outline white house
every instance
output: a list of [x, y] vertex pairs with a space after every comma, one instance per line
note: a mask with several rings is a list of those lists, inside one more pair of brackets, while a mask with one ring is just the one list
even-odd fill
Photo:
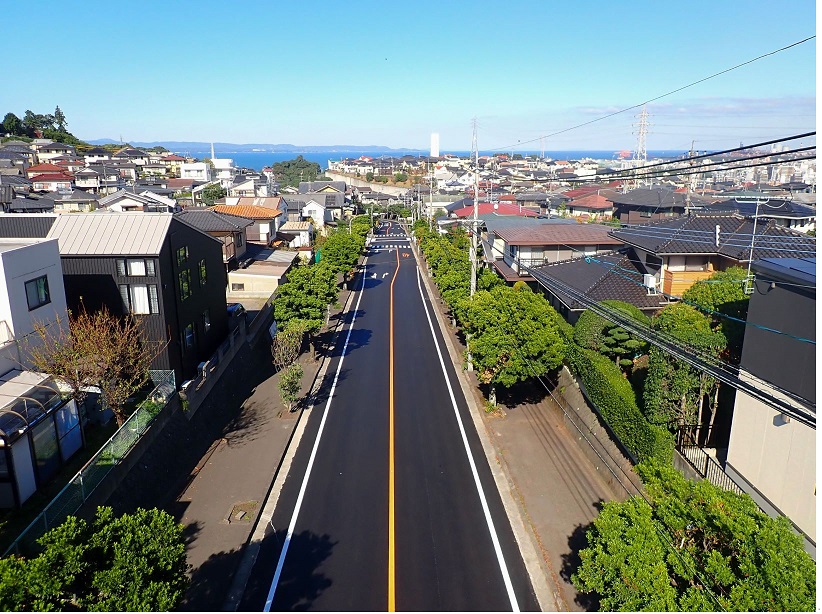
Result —
[[289, 247], [296, 248], [306, 247], [310, 246], [313, 229], [311, 222], [305, 221], [287, 221], [280, 227], [279, 231], [296, 237], [289, 243]]
[[184, 163], [180, 164], [180, 179], [191, 179], [196, 181], [211, 182], [211, 168], [208, 163], [200, 162], [195, 162], [191, 163]]
[[311, 217], [318, 230], [324, 227], [326, 222], [332, 221], [332, 217], [331, 213], [324, 205], [319, 203], [315, 199], [311, 199], [301, 208], [301, 217], [304, 221]]

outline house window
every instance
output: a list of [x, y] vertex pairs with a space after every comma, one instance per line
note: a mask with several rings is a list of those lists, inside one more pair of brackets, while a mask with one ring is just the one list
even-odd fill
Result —
[[238, 233], [236, 236], [236, 241], [237, 247], [242, 247], [243, 245], [243, 233]]
[[42, 276], [32, 280], [25, 282], [25, 288], [28, 307], [29, 311], [36, 309], [51, 302], [47, 276]]
[[155, 265], [154, 261], [150, 259], [146, 260], [142, 259], [118, 259], [116, 262], [118, 276], [155, 276]]
[[203, 324], [205, 334], [206, 332], [207, 334], [211, 327], [210, 317], [210, 313], [208, 309], [206, 309], [203, 313]]
[[181, 301], [183, 301], [190, 297], [192, 293], [191, 282], [191, 273], [189, 269], [185, 269], [179, 273], [178, 277], [179, 281], [180, 293]]
[[159, 313], [159, 305], [157, 287], [156, 285], [136, 284], [131, 285], [121, 284], [119, 288], [120, 293], [123, 304], [126, 311], [135, 314], [155, 314]]
[[232, 292], [239, 291], [244, 291], [244, 283], [231, 283], [231, 290]]
[[207, 275], [206, 260], [202, 259], [199, 263], [199, 267], [200, 285], [205, 285], [207, 281]]
[[182, 246], [177, 251], [177, 262], [178, 266], [182, 266], [188, 261], [189, 255], [188, 246]]
[[185, 349], [190, 349], [194, 347], [195, 339], [195, 331], [194, 324], [192, 323], [185, 327], [183, 334], [183, 345]]

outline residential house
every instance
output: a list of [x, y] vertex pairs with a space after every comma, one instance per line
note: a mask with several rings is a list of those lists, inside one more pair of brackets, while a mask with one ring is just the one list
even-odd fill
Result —
[[94, 165], [86, 168], [74, 174], [74, 181], [76, 187], [90, 192], [95, 194], [106, 195], [112, 194], [123, 188], [125, 184], [116, 167], [103, 165]]
[[[800, 232], [807, 233], [816, 229], [816, 210], [815, 206], [792, 201], [788, 198], [772, 198], [762, 193], [743, 193], [728, 199], [723, 199], [706, 206], [701, 210], [714, 212], [725, 211], [736, 212], [746, 217], [769, 220], [773, 220], [778, 225]], [[720, 194], [719, 198], [725, 196]]]
[[0, 508], [19, 507], [54, 475], [84, 444], [78, 409], [74, 401], [62, 395], [55, 381], [46, 374], [31, 371], [30, 350], [41, 343], [34, 326], [44, 326], [47, 330], [66, 323], [68, 314], [58, 247], [56, 239], [0, 239], [0, 375], [0, 493]]
[[346, 190], [346, 183], [343, 181], [336, 181], [325, 180], [321, 181], [300, 181], [298, 187], [298, 192], [301, 194], [324, 193], [340, 193], [345, 194]]
[[[18, 214], [19, 213], [50, 213], [54, 211], [54, 201], [44, 196], [29, 195], [24, 197], [19, 196], [11, 198], [6, 202], [0, 202], [0, 207], [4, 213]], [[0, 197], [0, 201], [4, 200]]]
[[495, 248], [493, 266], [498, 274], [511, 283], [524, 278], [530, 280], [529, 268], [576, 258], [582, 258], [608, 252], [622, 246], [622, 241], [609, 235], [609, 227], [592, 224], [579, 224], [553, 223], [547, 219], [543, 223], [535, 225], [496, 228], [492, 233], [494, 242], [502, 242], [502, 249]]
[[309, 221], [295, 221], [289, 220], [280, 226], [278, 235], [287, 235], [288, 242], [288, 246], [294, 248], [302, 248], [311, 246], [314, 231], [313, 224]]
[[224, 215], [212, 209], [187, 209], [175, 214], [178, 218], [221, 242], [222, 246], [223, 262], [227, 271], [236, 269], [245, 258], [247, 247], [245, 236], [246, 228], [254, 224], [253, 220], [234, 215]]
[[623, 248], [615, 251], [533, 267], [532, 273], [552, 307], [569, 323], [574, 324], [587, 308], [588, 301], [617, 300], [631, 304], [651, 316], [670, 302], [668, 298], [644, 285], [644, 269], [631, 249]]
[[211, 167], [208, 163], [200, 162], [184, 163], [186, 162], [180, 164], [180, 179], [188, 179], [201, 182], [210, 182], [212, 178]]
[[166, 174], [171, 177], [180, 177], [180, 173], [181, 165], [187, 160], [183, 157], [175, 154], [169, 154], [161, 158], [160, 162], [165, 166], [167, 171]]
[[227, 296], [228, 300], [235, 301], [250, 298], [267, 298], [271, 296], [283, 280], [298, 257], [298, 253], [294, 251], [276, 250], [255, 246], [249, 248], [249, 261], [245, 266], [229, 272], [228, 277], [229, 284]]
[[625, 193], [613, 192], [607, 194], [607, 198], [613, 203], [614, 209], [613, 217], [618, 218], [623, 225], [644, 224], [660, 220], [679, 217], [685, 214], [688, 206], [692, 209], [698, 209], [710, 202], [694, 194], [690, 194], [690, 206], [688, 194], [664, 187], [652, 187], [635, 189]]
[[96, 196], [82, 190], [76, 189], [69, 191], [63, 191], [49, 194], [38, 199], [45, 204], [41, 211], [54, 211], [58, 213], [88, 212], [95, 211], [98, 207], [98, 200]]
[[267, 246], [275, 239], [278, 228], [282, 222], [278, 221], [283, 217], [281, 210], [274, 210], [266, 207], [250, 205], [215, 205], [212, 209], [220, 214], [236, 216], [250, 220], [254, 223], [246, 227], [246, 241], [257, 242]]
[[265, 178], [258, 175], [236, 175], [233, 179], [233, 183], [227, 190], [227, 196], [232, 197], [264, 197], [268, 196], [268, 182]]
[[[815, 337], [816, 330], [815, 275], [816, 257], [805, 258], [785, 257], [763, 258], [751, 263], [755, 279], [749, 304], [740, 367], [740, 378], [759, 386], [763, 380], [781, 392], [773, 392], [783, 401], [815, 419], [815, 387], [817, 379]], [[816, 429], [741, 391], [737, 391], [724, 470], [769, 514], [787, 516], [804, 537], [807, 549], [815, 556], [817, 500], [816, 464]]]
[[25, 175], [27, 178], [32, 179], [36, 176], [46, 174], [68, 174], [64, 168], [55, 164], [49, 163], [42, 163], [28, 167], [25, 171]]
[[126, 147], [119, 150], [112, 155], [112, 160], [119, 161], [126, 163], [130, 163], [138, 167], [142, 167], [150, 163], [150, 157], [148, 153], [139, 149], [130, 147]]
[[564, 210], [567, 215], [583, 219], [609, 219], [613, 217], [614, 211], [613, 201], [608, 197], [614, 193], [611, 189], [606, 191], [599, 191], [574, 198], [564, 203]]
[[87, 166], [89, 166], [105, 161], [111, 160], [111, 152], [101, 147], [95, 147], [84, 152], [83, 157]]
[[76, 152], [73, 146], [55, 142], [50, 142], [36, 145], [36, 154], [38, 163], [48, 162], [55, 158], [63, 156], [67, 156], [76, 157]]
[[650, 224], [613, 229], [611, 233], [614, 237], [633, 247], [647, 274], [652, 276], [658, 290], [668, 295], [679, 296], [697, 281], [709, 278], [713, 273], [735, 266], [746, 266], [753, 259], [784, 256], [787, 250], [797, 257], [815, 257], [815, 239], [780, 226], [773, 221], [758, 221], [754, 239], [754, 220], [735, 213], [703, 213], [660, 220]]
[[145, 340], [159, 344], [160, 352], [152, 363], [152, 370], [174, 372], [176, 384], [194, 377], [201, 362], [207, 361], [228, 334], [228, 318], [225, 291], [227, 279], [223, 263], [221, 242], [187, 223], [177, 215], [165, 213], [125, 213], [116, 214], [84, 213], [58, 216], [47, 236], [58, 239], [68, 308], [76, 311], [82, 305], [88, 310], [93, 311], [105, 306], [114, 314], [134, 314], [142, 321]]
[[59, 190], [71, 190], [73, 186], [73, 176], [61, 173], [39, 174], [31, 178], [32, 184], [32, 190], [36, 192], [56, 192]]
[[[478, 208], [477, 215], [481, 218], [486, 216], [495, 214], [502, 215], [513, 215], [531, 217], [539, 217], [538, 213], [529, 209], [508, 203], [500, 203], [480, 202]], [[446, 210], [449, 210], [449, 217], [456, 218], [470, 218], [474, 216], [473, 204], [454, 209], [455, 202], [450, 206], [446, 206]], [[469, 201], [471, 199], [464, 199]]]

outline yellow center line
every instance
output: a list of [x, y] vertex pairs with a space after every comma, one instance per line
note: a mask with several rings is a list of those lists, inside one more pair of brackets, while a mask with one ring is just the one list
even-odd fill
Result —
[[399, 250], [397, 248], [397, 266], [390, 285], [389, 339], [389, 499], [388, 503], [389, 515], [388, 558], [388, 612], [395, 612], [395, 518], [394, 495], [395, 486], [394, 453], [394, 322], [393, 317], [394, 295], [394, 284], [400, 267]]

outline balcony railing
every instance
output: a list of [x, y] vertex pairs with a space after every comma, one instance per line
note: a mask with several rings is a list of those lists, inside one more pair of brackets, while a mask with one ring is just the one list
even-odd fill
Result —
[[664, 272], [663, 285], [663, 293], [676, 296], [680, 296], [696, 282], [710, 278], [715, 272], [713, 266], [709, 264], [704, 270], [696, 271], [671, 271], [666, 269]]

